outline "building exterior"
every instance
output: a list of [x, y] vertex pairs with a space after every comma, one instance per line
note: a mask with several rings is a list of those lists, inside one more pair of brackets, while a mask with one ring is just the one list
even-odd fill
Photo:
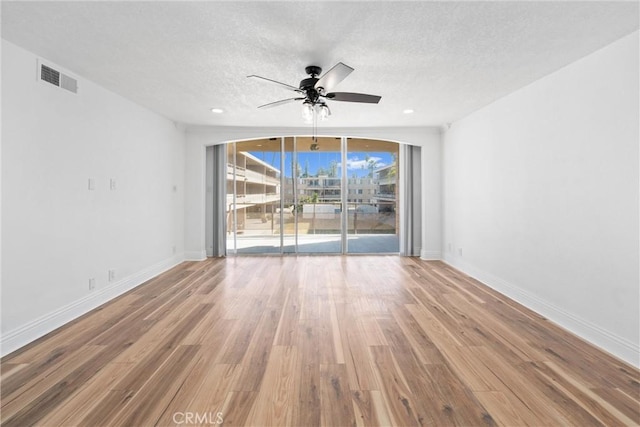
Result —
[[[314, 177], [298, 178], [297, 188], [298, 198], [305, 197], [312, 198], [316, 193], [318, 198], [317, 203], [341, 203], [341, 179], [324, 175]], [[349, 178], [347, 183], [348, 195], [347, 199], [349, 203], [371, 204], [375, 197], [377, 190], [377, 183], [376, 179], [367, 177], [361, 178]]]
[[233, 153], [229, 151], [227, 165], [227, 229], [232, 231], [236, 220], [238, 233], [244, 230], [249, 220], [255, 220], [265, 223], [273, 220], [273, 213], [279, 209], [281, 196], [280, 187], [280, 170], [259, 159], [247, 152], [237, 152], [234, 164]]
[[397, 168], [395, 163], [376, 170], [376, 178], [377, 190], [376, 197], [373, 203], [378, 206], [378, 212], [390, 212], [395, 211], [395, 209], [397, 198]]

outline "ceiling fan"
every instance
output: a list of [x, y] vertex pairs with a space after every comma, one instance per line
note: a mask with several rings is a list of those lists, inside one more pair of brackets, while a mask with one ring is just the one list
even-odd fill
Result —
[[358, 93], [346, 92], [329, 92], [332, 88], [346, 78], [354, 69], [340, 62], [319, 78], [323, 68], [313, 65], [305, 67], [305, 72], [311, 76], [300, 81], [299, 87], [294, 86], [256, 75], [251, 75], [247, 78], [255, 78], [272, 83], [296, 92], [299, 96], [273, 102], [259, 106], [258, 108], [269, 108], [297, 101], [303, 101], [303, 116], [307, 121], [311, 120], [316, 109], [319, 113], [321, 119], [325, 119], [330, 115], [330, 111], [325, 101], [327, 100], [376, 104], [381, 100], [381, 96]]

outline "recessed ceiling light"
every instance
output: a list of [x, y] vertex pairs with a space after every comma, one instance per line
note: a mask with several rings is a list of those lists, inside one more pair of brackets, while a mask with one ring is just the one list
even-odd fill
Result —
[[220, 114], [224, 112], [224, 110], [220, 108], [211, 108], [211, 112], [216, 114]]
[[412, 109], [405, 109], [404, 111], [403, 109], [403, 114], [410, 114], [414, 113], [414, 110]]

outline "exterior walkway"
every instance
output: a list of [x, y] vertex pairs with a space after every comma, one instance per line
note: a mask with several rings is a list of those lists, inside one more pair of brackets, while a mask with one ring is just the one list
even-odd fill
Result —
[[[392, 234], [360, 234], [348, 236], [348, 253], [367, 254], [399, 254], [399, 236]], [[341, 236], [337, 234], [324, 234], [320, 235], [299, 235], [298, 240], [298, 253], [316, 254], [341, 253]], [[280, 254], [280, 236], [238, 236], [237, 241], [238, 247], [237, 254]], [[285, 236], [283, 250], [285, 254], [295, 253], [295, 242], [293, 236]], [[233, 248], [233, 240], [229, 238], [227, 248]], [[229, 254], [234, 253], [229, 249]]]

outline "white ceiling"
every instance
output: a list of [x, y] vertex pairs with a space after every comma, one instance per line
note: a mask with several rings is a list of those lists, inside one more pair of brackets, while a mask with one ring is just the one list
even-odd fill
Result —
[[[55, 2], [2, 2], [2, 37], [173, 120], [187, 124], [243, 126], [303, 126], [299, 105], [292, 104], [261, 111], [256, 106], [292, 96], [293, 92], [245, 77], [256, 74], [297, 86], [307, 65], [318, 65], [327, 70], [340, 60], [356, 70], [333, 90], [370, 93], [383, 96], [378, 106], [331, 101], [332, 117], [325, 125], [335, 127], [377, 126], [428, 126], [451, 122], [590, 53], [638, 29], [638, 2], [421, 2], [333, 2], [311, 1], [289, 2], [133, 2]], [[212, 115], [210, 107], [223, 107], [225, 114]], [[412, 115], [401, 113], [407, 107], [416, 110]]]

